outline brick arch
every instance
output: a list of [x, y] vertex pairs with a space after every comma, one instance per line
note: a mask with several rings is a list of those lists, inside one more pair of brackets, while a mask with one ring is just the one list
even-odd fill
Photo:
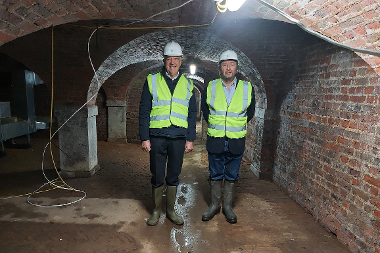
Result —
[[129, 89], [129, 85], [136, 74], [140, 72], [143, 69], [151, 68], [152, 65], [162, 65], [162, 61], [149, 61], [145, 62], [141, 62], [134, 64], [128, 66], [117, 71], [104, 82], [101, 88], [103, 88], [109, 100], [115, 100], [124, 101], [126, 96], [127, 90]]
[[[173, 40], [179, 42], [182, 46], [184, 55], [190, 58], [196, 58], [208, 65], [212, 64], [216, 65], [218, 61], [220, 53], [227, 49], [231, 49], [237, 52], [239, 60], [241, 74], [250, 80], [255, 88], [256, 96], [256, 111], [254, 119], [249, 128], [249, 136], [247, 140], [252, 145], [257, 146], [256, 153], [247, 154], [252, 162], [255, 170], [260, 171], [261, 165], [261, 152], [264, 123], [264, 116], [267, 108], [266, 99], [266, 93], [262, 79], [257, 69], [246, 55], [238, 49], [229, 43], [215, 36], [208, 34], [202, 35], [202, 30], [190, 28], [174, 32], [170, 30], [165, 30], [148, 34], [135, 39], [117, 49], [102, 63], [96, 72], [91, 82], [88, 92], [87, 98], [95, 97], [100, 87], [116, 72], [128, 66], [141, 62], [163, 60], [162, 51], [165, 44]], [[192, 41], [188, 33], [195, 33], [204, 38], [200, 43], [197, 38]], [[92, 105], [91, 101], [88, 105]]]
[[[179, 42], [183, 48], [183, 52], [185, 56], [193, 57], [196, 56], [200, 61], [217, 63], [220, 52], [228, 49], [232, 49], [237, 52], [239, 58], [240, 70], [241, 74], [249, 79], [255, 87], [257, 98], [257, 107], [261, 111], [262, 119], [266, 108], [266, 95], [264, 85], [259, 72], [247, 56], [242, 52], [231, 44], [212, 35], [204, 35], [204, 40], [199, 43], [198, 38], [193, 41], [185, 38], [190, 38], [186, 33], [195, 33], [200, 34], [199, 37], [202, 37], [202, 30], [195, 31], [196, 29], [188, 28], [190, 29], [184, 29], [179, 32], [174, 32], [170, 30], [165, 30], [148, 34], [131, 41], [118, 49], [107, 58], [100, 66], [96, 72], [91, 82], [88, 92], [87, 99], [94, 97], [103, 83], [115, 73], [121, 69], [131, 65], [143, 62], [163, 60], [162, 49], [166, 43], [173, 40]], [[93, 102], [87, 103], [91, 106]], [[156, 38], [162, 38], [159, 40]]]
[[[203, 12], [204, 11], [214, 11], [214, 5], [211, 1], [195, 0], [177, 9], [174, 7], [182, 5], [179, 0], [170, 0], [159, 4], [146, 1], [97, 1], [87, 0], [79, 1], [35, 0], [31, 1], [27, 0], [16, 1], [4, 0], [0, 7], [0, 46], [15, 39], [48, 27], [81, 21], [94, 20], [94, 23], [106, 24], [108, 20], [121, 20], [130, 23], [146, 19], [156, 14], [172, 9], [172, 11], [164, 13], [159, 16], [162, 22], [175, 24], [182, 23], [208, 23], [213, 19]], [[202, 8], [202, 12], [198, 13], [193, 10]]]
[[[82, 20], [103, 20], [107, 19], [130, 20], [144, 19], [178, 5], [178, 1], [172, 0], [160, 5], [147, 2], [137, 3], [130, 1], [114, 1], [110, 2], [92, 1], [49, 1], [39, 0], [29, 1], [24, 0], [20, 1], [3, 1], [0, 7], [0, 46], [8, 42], [25, 35], [55, 25], [65, 24]], [[290, 0], [272, 0], [272, 5], [299, 20], [307, 27], [346, 45], [380, 51], [380, 42], [379, 38], [380, 28], [379, 18], [380, 14], [380, 3], [376, 0], [351, 1], [343, 0], [328, 1], [314, 0], [308, 1]], [[172, 22], [180, 24], [210, 23], [215, 13], [215, 6], [213, 1], [195, 0], [179, 9], [159, 16], [163, 22]], [[244, 18], [261, 18], [288, 22], [284, 17], [266, 7], [258, 0], [247, 1], [238, 12], [229, 14], [221, 14], [235, 19]], [[380, 57], [358, 53], [376, 72], [380, 75]]]
[[[105, 81], [115, 73], [121, 69], [131, 65], [143, 62], [155, 61], [159, 61], [163, 59], [162, 50], [166, 43], [173, 40], [179, 42], [183, 48], [184, 57], [198, 58], [201, 62], [216, 63], [218, 60], [220, 52], [229, 49], [236, 51], [239, 57], [240, 71], [243, 75], [250, 79], [255, 86], [257, 94], [259, 94], [258, 107], [265, 110], [266, 106], [266, 101], [265, 90], [259, 72], [247, 56], [238, 49], [229, 43], [215, 36], [205, 34], [205, 31], [191, 28], [175, 32], [172, 30], [165, 30], [148, 34], [135, 39], [122, 46], [111, 54], [100, 66], [96, 72], [90, 84], [87, 100], [94, 96]], [[200, 37], [204, 37], [204, 41], [198, 41], [198, 38], [191, 40], [187, 38], [191, 38], [187, 33], [196, 33]], [[89, 105], [93, 104], [90, 101]], [[162, 39], [157, 40], [158, 37]]]

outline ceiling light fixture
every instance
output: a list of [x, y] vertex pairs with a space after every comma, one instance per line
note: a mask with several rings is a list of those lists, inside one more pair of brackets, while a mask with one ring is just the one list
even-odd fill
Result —
[[195, 64], [191, 64], [190, 67], [190, 74], [194, 75], [196, 71], [196, 65]]
[[[217, 6], [218, 11], [221, 12], [226, 12], [227, 9], [231, 11], [237, 11], [243, 4], [246, 0], [214, 0]], [[221, 3], [226, 2], [223, 4]]]

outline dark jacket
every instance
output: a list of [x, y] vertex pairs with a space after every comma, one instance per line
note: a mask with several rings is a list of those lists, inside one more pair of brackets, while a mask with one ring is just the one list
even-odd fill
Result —
[[[150, 140], [150, 136], [159, 136], [171, 138], [179, 138], [184, 137], [188, 141], [194, 141], [196, 137], [196, 115], [197, 111], [195, 98], [194, 93], [190, 99], [189, 103], [188, 118], [188, 129], [172, 125], [166, 128], [149, 128], [150, 117], [150, 113], [152, 108], [152, 96], [149, 90], [147, 79], [144, 84], [140, 102], [139, 113], [139, 125], [140, 139], [141, 141]], [[166, 75], [166, 70], [163, 66], [161, 73], [165, 80], [172, 94], [180, 77], [183, 74], [180, 72], [177, 78], [173, 80]]]
[[[229, 151], [233, 154], [243, 154], [245, 147], [245, 137], [237, 139], [229, 139], [225, 137], [220, 138], [207, 135], [206, 148], [208, 152], [215, 153], [219, 153], [223, 152], [225, 141], [228, 140], [228, 147]], [[209, 113], [210, 113], [209, 107], [207, 103], [207, 87], [202, 91], [201, 107], [203, 114], [203, 116], [208, 124]], [[252, 98], [250, 106], [247, 109], [247, 123], [253, 118], [255, 111], [255, 95], [253, 87], [252, 89]], [[215, 98], [218, 99], [225, 99], [225, 97], [221, 98]], [[237, 85], [239, 85], [239, 80], [237, 80]]]

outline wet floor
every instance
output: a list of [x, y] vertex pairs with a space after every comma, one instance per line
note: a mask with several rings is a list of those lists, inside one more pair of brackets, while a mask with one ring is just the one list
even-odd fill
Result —
[[[349, 252], [346, 246], [339, 242], [334, 235], [328, 232], [283, 191], [271, 182], [258, 180], [250, 170], [248, 162], [243, 162], [234, 207], [238, 220], [237, 224], [228, 224], [221, 212], [210, 221], [202, 222], [201, 217], [209, 202], [207, 155], [204, 141], [197, 139], [193, 152], [186, 154], [177, 195], [178, 199], [177, 212], [186, 220], [183, 226], [175, 226], [166, 218], [164, 206], [159, 223], [153, 227], [147, 226], [146, 221], [152, 207], [148, 154], [143, 152], [138, 144], [118, 144], [106, 142], [98, 142], [98, 153], [100, 169], [92, 178], [63, 179], [68, 186], [81, 191], [53, 190], [36, 194], [28, 199], [24, 196], [0, 200], [0, 252], [168, 252], [226, 252], [230, 253], [245, 252], [265, 253], [316, 252], [340, 253]], [[7, 156], [0, 159], [0, 197], [31, 193], [46, 182], [41, 169], [42, 150], [48, 139], [31, 137], [32, 148], [26, 150], [6, 149]], [[47, 177], [51, 180], [57, 177], [50, 160], [44, 166]], [[46, 205], [63, 205], [59, 207], [39, 207]], [[52, 152], [58, 154], [55, 145]]]

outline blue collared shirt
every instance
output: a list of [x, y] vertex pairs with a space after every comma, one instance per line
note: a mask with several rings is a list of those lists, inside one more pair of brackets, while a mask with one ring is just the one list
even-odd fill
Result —
[[222, 79], [222, 83], [224, 91], [226, 98], [227, 105], [228, 107], [231, 101], [233, 96], [236, 89], [237, 82], [237, 78], [235, 78], [234, 81], [230, 87], [229, 91], [227, 87], [224, 83]]

